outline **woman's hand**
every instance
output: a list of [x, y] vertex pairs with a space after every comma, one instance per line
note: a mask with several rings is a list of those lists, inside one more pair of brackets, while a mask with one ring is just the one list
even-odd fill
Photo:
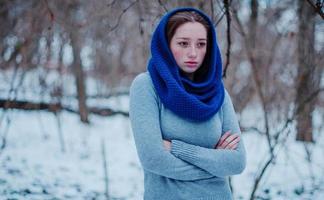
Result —
[[163, 145], [166, 150], [169, 151], [171, 150], [171, 142], [167, 140], [163, 140]]
[[237, 134], [231, 134], [231, 131], [227, 131], [220, 139], [216, 145], [215, 144], [215, 149], [228, 149], [232, 150], [236, 149], [238, 144], [240, 140], [240, 136]]

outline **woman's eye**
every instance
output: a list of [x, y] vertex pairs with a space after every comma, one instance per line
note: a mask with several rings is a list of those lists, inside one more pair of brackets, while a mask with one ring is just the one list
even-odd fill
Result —
[[179, 42], [178, 44], [182, 47], [186, 47], [190, 44], [187, 42]]
[[206, 43], [205, 42], [202, 42], [198, 43], [197, 47], [198, 45], [198, 49], [199, 48], [207, 46], [206, 45]]

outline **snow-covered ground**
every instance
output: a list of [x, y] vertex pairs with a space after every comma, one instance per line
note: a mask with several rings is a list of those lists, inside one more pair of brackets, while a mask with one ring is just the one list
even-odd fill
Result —
[[[91, 125], [83, 125], [77, 115], [64, 111], [57, 115], [44, 111], [37, 111], [5, 110], [0, 109], [0, 147], [2, 143], [1, 138], [6, 135], [6, 147], [0, 153], [0, 200], [7, 199], [106, 199], [105, 193], [108, 189], [109, 199], [141, 200], [143, 192], [143, 175], [136, 152], [128, 117], [118, 116], [108, 117], [90, 116]], [[270, 165], [260, 183], [256, 194], [260, 199], [297, 200], [324, 200], [324, 143], [323, 116], [324, 110], [316, 110], [314, 124], [315, 128], [314, 135], [316, 143], [307, 145], [311, 162], [309, 163], [304, 143], [296, 142], [293, 127], [289, 128], [291, 132], [285, 144], [281, 147], [275, 163]], [[244, 133], [243, 138], [247, 153], [247, 167], [243, 173], [232, 178], [235, 199], [249, 199], [255, 179], [269, 157], [266, 138], [254, 132]], [[20, 100], [39, 101], [48, 101], [52, 98], [47, 92], [40, 96], [34, 95], [42, 92], [37, 76], [43, 73], [36, 70], [33, 74], [26, 74], [23, 85], [19, 86], [19, 78], [12, 84], [14, 88], [19, 87], [19, 92], [15, 95], [8, 92], [12, 75], [10, 71], [0, 73], [0, 97], [4, 99], [16, 97]], [[102, 99], [89, 99], [88, 105], [96, 106], [100, 105], [124, 111], [128, 111], [128, 96], [122, 96], [116, 98]], [[254, 106], [244, 111], [240, 117], [242, 124], [246, 127], [251, 126], [262, 128], [262, 117], [258, 108]], [[74, 95], [73, 78], [64, 75], [64, 94]], [[105, 182], [105, 175], [103, 149], [106, 153], [105, 158], [107, 162], [108, 186], [107, 188]], [[61, 100], [65, 105], [76, 106], [76, 101], [67, 98]], [[49, 79], [50, 75], [46, 72], [47, 87], [55, 85], [55, 78]], [[87, 84], [92, 92], [101, 84], [94, 81], [90, 84]], [[30, 87], [34, 90], [31, 94]]]
[[116, 199], [139, 199], [143, 189], [140, 183], [143, 181], [141, 171], [133, 142], [128, 119], [121, 116], [106, 118], [91, 116], [91, 125], [84, 125], [79, 122], [78, 116], [64, 112], [59, 115], [65, 150], [66, 151], [62, 152], [62, 144], [60, 141], [58, 126], [58, 119], [52, 114], [45, 112], [33, 112], [9, 111], [7, 118], [10, 118], [9, 127], [7, 138], [7, 145], [0, 157], [0, 199], [45, 199], [105, 199], [104, 194], [105, 190], [103, 157], [102, 150], [105, 144], [106, 157], [108, 166], [109, 187], [109, 194]]
[[[81, 124], [78, 116], [67, 112], [62, 112], [57, 117], [53, 114], [45, 111], [25, 112], [27, 111], [10, 110], [6, 111], [0, 110], [0, 117], [4, 116], [0, 128], [1, 137], [4, 133], [8, 134], [6, 146], [0, 156], [0, 199], [105, 199], [105, 180], [103, 150], [105, 146], [108, 169], [108, 190], [110, 199], [116, 199], [137, 200], [142, 199], [143, 189], [143, 176], [137, 155], [128, 118], [122, 116], [104, 117], [90, 116], [91, 125]], [[308, 199], [317, 200], [324, 199], [324, 163], [323, 159], [324, 147], [324, 139], [319, 136], [317, 138], [318, 144], [307, 147], [311, 150], [312, 163], [308, 165], [304, 144], [294, 142], [294, 137], [292, 134], [288, 139], [285, 146], [281, 150], [275, 165], [271, 165], [260, 183], [260, 189], [257, 194], [264, 199]], [[260, 172], [260, 168], [268, 158], [267, 145], [264, 137], [255, 133], [245, 133], [243, 138], [247, 151], [248, 158], [247, 167], [243, 174], [233, 177], [235, 199], [248, 199], [251, 192], [255, 176]], [[127, 105], [128, 97], [113, 100], [110, 105]], [[61, 123], [61, 128], [57, 125]]]

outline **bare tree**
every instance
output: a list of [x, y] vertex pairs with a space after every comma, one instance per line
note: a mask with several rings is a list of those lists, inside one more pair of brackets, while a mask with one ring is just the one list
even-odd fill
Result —
[[313, 129], [312, 122], [312, 113], [315, 107], [316, 98], [310, 101], [305, 104], [304, 101], [315, 91], [319, 89], [320, 78], [321, 74], [317, 72], [316, 68], [314, 43], [315, 37], [315, 18], [316, 14], [306, 1], [298, 1], [298, 6], [299, 28], [297, 39], [298, 43], [298, 74], [296, 78], [296, 100], [295, 100], [297, 112], [299, 113], [297, 117], [297, 134], [296, 139], [302, 141], [313, 142], [313, 138], [312, 133]]
[[68, 29], [70, 30], [70, 34], [71, 42], [73, 50], [73, 62], [72, 64], [76, 82], [79, 111], [80, 113], [80, 118], [82, 122], [89, 123], [88, 116], [88, 109], [86, 103], [86, 94], [85, 77], [83, 69], [83, 66], [81, 62], [81, 57], [80, 57], [82, 46], [82, 41], [80, 37], [82, 36], [81, 31], [81, 25], [83, 17], [80, 16], [86, 15], [81, 13], [83, 12], [82, 8], [78, 2], [74, 1], [69, 7], [70, 15], [71, 15], [70, 20], [71, 20], [70, 27], [75, 27], [72, 29]]

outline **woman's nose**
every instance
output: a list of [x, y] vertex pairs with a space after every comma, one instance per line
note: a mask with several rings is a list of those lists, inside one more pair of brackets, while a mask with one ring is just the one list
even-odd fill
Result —
[[197, 50], [195, 46], [194, 46], [190, 47], [190, 48], [188, 56], [191, 58], [195, 58], [197, 55]]

